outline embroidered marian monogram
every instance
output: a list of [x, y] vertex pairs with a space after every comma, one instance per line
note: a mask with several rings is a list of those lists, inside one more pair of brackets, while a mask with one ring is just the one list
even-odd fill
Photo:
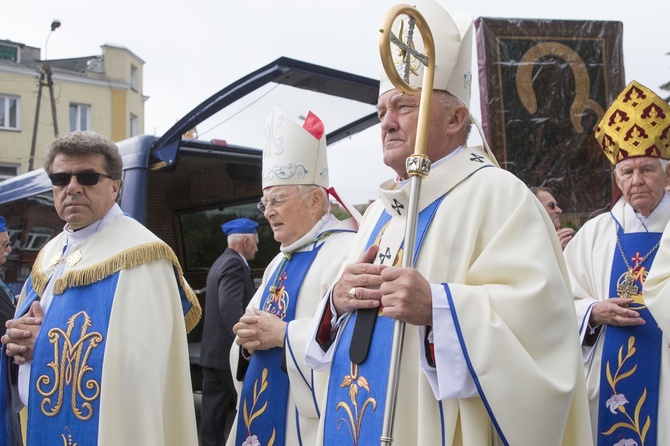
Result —
[[[54, 347], [54, 361], [48, 365], [54, 372], [53, 379], [45, 374], [39, 377], [36, 384], [37, 391], [44, 397], [41, 404], [42, 413], [47, 416], [56, 416], [60, 411], [63, 404], [66, 387], [70, 388], [72, 411], [77, 418], [83, 421], [90, 419], [93, 415], [93, 409], [91, 402], [97, 399], [100, 394], [100, 383], [92, 379], [84, 382], [86, 373], [94, 370], [87, 363], [92, 350], [102, 342], [103, 336], [98, 332], [86, 333], [92, 325], [90, 317], [82, 310], [68, 320], [68, 327], [66, 332], [59, 328], [54, 328], [49, 331], [49, 338]], [[76, 322], [79, 318], [83, 319], [78, 339], [72, 337]], [[57, 401], [53, 403], [52, 398], [57, 393]], [[49, 389], [44, 388], [53, 382], [53, 386]], [[89, 390], [88, 394], [84, 393], [83, 389]], [[78, 405], [78, 400], [82, 400], [81, 406]]]

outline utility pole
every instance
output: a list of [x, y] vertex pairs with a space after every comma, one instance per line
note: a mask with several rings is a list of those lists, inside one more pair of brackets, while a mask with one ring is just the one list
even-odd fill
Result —
[[57, 137], [59, 132], [58, 128], [56, 107], [53, 86], [52, 71], [48, 62], [47, 53], [47, 48], [49, 37], [54, 30], [61, 26], [60, 20], [54, 20], [51, 24], [51, 30], [45, 43], [45, 57], [40, 72], [35, 116], [30, 153], [28, 171], [32, 171], [34, 167], [34, 160], [35, 156], [36, 142], [41, 104], [42, 89], [45, 85], [49, 88], [52, 117], [54, 132], [54, 136]]

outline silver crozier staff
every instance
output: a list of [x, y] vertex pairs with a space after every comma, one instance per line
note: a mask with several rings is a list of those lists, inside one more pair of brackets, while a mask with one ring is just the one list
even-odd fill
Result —
[[[411, 95], [415, 94], [418, 88], [408, 84], [412, 61], [417, 60], [425, 66], [419, 109], [419, 114], [414, 153], [406, 161], [407, 174], [410, 179], [410, 195], [404, 241], [404, 254], [402, 260], [402, 267], [414, 267], [413, 258], [418, 212], [418, 205], [421, 182], [430, 172], [430, 161], [426, 155], [426, 145], [428, 129], [430, 105], [433, 87], [435, 59], [435, 47], [431, 31], [423, 16], [413, 6], [400, 4], [391, 8], [386, 15], [380, 33], [380, 54], [385, 73], [393, 85], [404, 94]], [[391, 445], [392, 435], [400, 368], [404, 339], [405, 325], [403, 321], [395, 320], [394, 330], [382, 431], [380, 439], [382, 445]], [[401, 15], [409, 15], [409, 28], [406, 33], [400, 33], [400, 39], [391, 32], [395, 19]], [[403, 55], [403, 62], [401, 66], [403, 73], [402, 78], [394, 63], [391, 44], [397, 47]], [[413, 48], [413, 37], [415, 29], [419, 32], [423, 41], [425, 54], [420, 53]], [[403, 34], [407, 35], [407, 41], [402, 41]]]

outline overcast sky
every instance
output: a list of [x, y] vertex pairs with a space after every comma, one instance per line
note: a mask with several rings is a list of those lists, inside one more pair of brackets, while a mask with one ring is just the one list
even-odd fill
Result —
[[[100, 45], [109, 44], [127, 48], [144, 60], [144, 93], [150, 97], [145, 106], [145, 133], [161, 135], [188, 111], [220, 89], [248, 73], [282, 56], [289, 57], [379, 79], [381, 72], [377, 45], [379, 28], [387, 9], [399, 2], [390, 0], [337, 0], [328, 2], [317, 0], [209, 0], [169, 1], [116, 0], [112, 2], [92, 2], [88, 0], [5, 0], [0, 15], [0, 38], [44, 49], [52, 20], [59, 19], [63, 25], [49, 37], [48, 58], [69, 58], [101, 54]], [[624, 25], [624, 59], [626, 83], [634, 79], [660, 93], [658, 86], [670, 80], [670, 41], [667, 30], [670, 25], [670, 0], [649, 0], [641, 4], [620, 0], [564, 0], [552, 2], [533, 0], [472, 0], [462, 3], [439, 0], [451, 14], [465, 9], [475, 17], [525, 18], [622, 21]], [[371, 169], [363, 181], [353, 182], [342, 166], [356, 156], [360, 164], [371, 166], [381, 165], [380, 148], [376, 137], [360, 147], [333, 146], [329, 154], [332, 182], [354, 202], [374, 197], [376, 184], [392, 175], [387, 168]], [[472, 99], [473, 113], [479, 118], [478, 101], [479, 89], [475, 80]], [[632, 9], [636, 5], [643, 5], [643, 9]]]

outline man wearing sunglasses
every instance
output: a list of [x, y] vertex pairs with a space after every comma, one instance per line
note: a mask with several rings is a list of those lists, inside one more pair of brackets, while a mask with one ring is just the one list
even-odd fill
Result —
[[543, 187], [530, 187], [531, 190], [542, 204], [550, 218], [556, 231], [562, 249], [564, 249], [567, 244], [573, 237], [575, 233], [574, 229], [566, 227], [567, 228], [562, 228], [561, 220], [562, 210], [558, 205], [550, 189]]
[[[17, 391], [20, 401], [12, 401], [14, 408], [28, 405], [27, 440], [29, 445], [49, 444], [55, 440], [75, 444], [197, 445], [197, 435], [190, 379], [186, 334], [198, 321], [201, 311], [194, 294], [184, 279], [176, 256], [168, 246], [135, 220], [123, 213], [117, 203], [122, 185], [122, 159], [116, 145], [94, 132], [74, 132], [53, 140], [47, 148], [44, 167], [52, 183], [55, 210], [66, 223], [63, 230], [40, 251], [18, 301], [16, 319], [9, 322], [7, 334], [2, 337], [3, 351], [18, 365]], [[12, 360], [3, 354], [0, 369], [6, 384]]]

